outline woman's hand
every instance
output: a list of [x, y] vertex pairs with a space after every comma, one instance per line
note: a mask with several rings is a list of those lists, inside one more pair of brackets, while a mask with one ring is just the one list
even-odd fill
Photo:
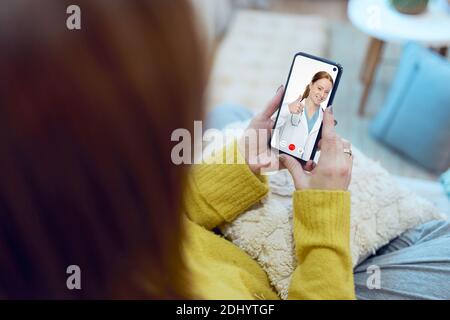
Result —
[[[284, 167], [280, 163], [276, 151], [271, 151], [268, 144], [275, 122], [271, 117], [280, 106], [284, 91], [284, 87], [280, 86], [272, 100], [269, 103], [264, 111], [253, 118], [243, 135], [238, 142], [239, 151], [245, 158], [246, 162], [253, 173], [259, 174], [263, 171], [274, 171]], [[304, 170], [312, 170], [314, 162], [310, 161], [305, 166]]]
[[340, 138], [335, 132], [334, 121], [334, 117], [329, 107], [324, 113], [322, 134], [322, 138], [319, 143], [321, 152], [317, 166], [310, 172], [306, 172], [298, 161], [294, 158], [286, 154], [280, 155], [280, 161], [290, 172], [294, 180], [295, 188], [298, 190], [310, 189], [329, 190], [347, 190], [351, 180], [352, 167], [353, 163], [351, 153], [351, 146], [349, 142]]
[[304, 106], [299, 103], [300, 100], [296, 100], [288, 105], [289, 110], [291, 114], [298, 114], [302, 112], [303, 112]]

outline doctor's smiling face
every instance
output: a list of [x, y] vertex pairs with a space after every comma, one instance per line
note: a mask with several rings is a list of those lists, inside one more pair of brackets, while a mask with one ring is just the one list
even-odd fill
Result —
[[323, 78], [323, 79], [318, 80], [315, 82], [310, 84], [310, 97], [314, 105], [318, 106], [326, 100], [331, 90], [333, 85], [331, 81], [327, 78]]
[[303, 99], [309, 100], [314, 106], [319, 107], [321, 103], [323, 103], [327, 98], [332, 89], [334, 84], [334, 80], [328, 72], [324, 71], [320, 71], [315, 74], [312, 79], [310, 84], [307, 86], [303, 95]]

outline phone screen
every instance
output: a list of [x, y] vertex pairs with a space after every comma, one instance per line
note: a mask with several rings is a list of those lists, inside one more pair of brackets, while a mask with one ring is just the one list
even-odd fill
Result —
[[278, 111], [273, 117], [276, 121], [274, 128], [275, 129], [271, 140], [271, 147], [305, 161], [314, 159], [317, 147], [317, 141], [321, 133], [323, 114], [326, 109], [332, 102], [342, 71], [342, 67], [333, 62], [306, 54], [300, 53], [294, 57], [281, 105]]

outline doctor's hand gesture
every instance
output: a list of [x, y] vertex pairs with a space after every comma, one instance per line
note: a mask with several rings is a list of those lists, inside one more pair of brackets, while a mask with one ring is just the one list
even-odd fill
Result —
[[[238, 148], [241, 155], [243, 155], [251, 171], [256, 174], [260, 174], [264, 172], [276, 171], [285, 167], [280, 163], [277, 152], [270, 150], [269, 142], [275, 122], [271, 117], [277, 110], [281, 103], [284, 91], [284, 87], [280, 86], [275, 95], [269, 103], [264, 111], [254, 117], [238, 142]], [[303, 170], [313, 170], [313, 161], [308, 161]]]
[[324, 113], [322, 133], [322, 137], [319, 144], [321, 149], [319, 161], [312, 171], [306, 172], [298, 161], [294, 158], [286, 154], [280, 155], [280, 161], [289, 171], [293, 178], [296, 190], [312, 189], [325, 190], [347, 190], [351, 180], [352, 167], [353, 162], [350, 143], [337, 135], [335, 131], [334, 118], [331, 107], [327, 109]]
[[300, 103], [302, 98], [301, 94], [300, 97], [296, 100], [288, 105], [289, 110], [291, 114], [299, 114], [303, 112], [304, 108], [304, 106]]

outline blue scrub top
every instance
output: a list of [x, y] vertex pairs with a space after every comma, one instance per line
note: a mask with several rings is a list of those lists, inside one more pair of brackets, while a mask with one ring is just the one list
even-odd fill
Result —
[[[320, 108], [320, 106], [312, 116], [311, 118], [308, 118], [307, 112], [305, 115], [307, 120], [308, 128], [308, 132], [310, 133], [316, 122], [318, 118]], [[306, 113], [306, 108], [305, 111]]]

